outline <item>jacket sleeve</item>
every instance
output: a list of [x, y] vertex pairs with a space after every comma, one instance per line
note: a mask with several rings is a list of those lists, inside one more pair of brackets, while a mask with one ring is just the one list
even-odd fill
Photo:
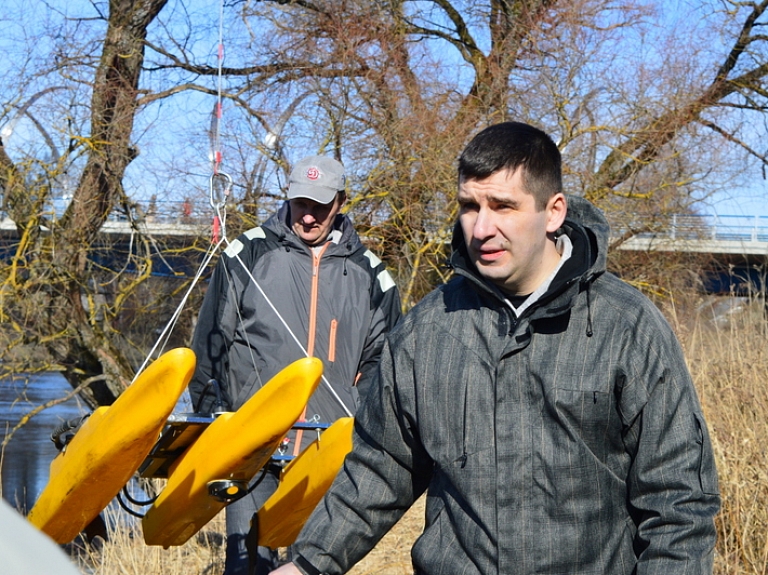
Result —
[[363, 402], [368, 393], [371, 380], [374, 376], [386, 335], [397, 323], [401, 316], [401, 302], [398, 289], [393, 279], [385, 267], [383, 263], [379, 263], [374, 270], [374, 278], [370, 290], [371, 294], [370, 298], [372, 313], [372, 317], [359, 363], [357, 385], [360, 396], [360, 401]]
[[680, 347], [670, 329], [657, 330], [655, 341], [649, 339], [633, 346], [637, 353], [622, 393], [621, 410], [626, 423], [625, 444], [634, 459], [627, 482], [629, 508], [637, 527], [635, 549], [638, 556], [637, 575], [668, 573], [696, 575], [711, 574], [716, 535], [714, 521], [720, 502], [717, 477], [712, 448], [700, 405]]
[[321, 503], [317, 506], [291, 550], [292, 561], [307, 575], [344, 573], [367, 554], [424, 491], [431, 477], [432, 463], [422, 446], [412, 417], [408, 415], [398, 389], [401, 385], [397, 380], [399, 374], [408, 379], [412, 370], [398, 368], [385, 343], [377, 373], [372, 382], [369, 396], [356, 415], [353, 449], [346, 459], [342, 469]]
[[197, 412], [208, 413], [215, 411], [218, 400], [216, 388], [209, 384], [210, 379], [216, 380], [223, 392], [221, 396], [222, 408], [227, 411], [232, 409], [229, 397], [227, 376], [229, 363], [228, 351], [232, 341], [235, 318], [228, 317], [232, 307], [233, 289], [226, 266], [226, 259], [222, 256], [214, 270], [201, 307], [191, 346], [196, 356], [196, 369], [188, 387], [193, 407]]

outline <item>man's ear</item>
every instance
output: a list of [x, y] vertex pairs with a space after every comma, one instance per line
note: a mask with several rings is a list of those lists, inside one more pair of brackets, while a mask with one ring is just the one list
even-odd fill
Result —
[[547, 213], [547, 226], [546, 231], [549, 233], [554, 233], [563, 225], [567, 211], [567, 202], [564, 193], [557, 193], [548, 200], [546, 209]]

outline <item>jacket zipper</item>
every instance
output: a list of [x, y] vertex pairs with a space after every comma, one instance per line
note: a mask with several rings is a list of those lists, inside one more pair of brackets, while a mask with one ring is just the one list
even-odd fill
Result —
[[330, 327], [329, 341], [328, 358], [328, 362], [335, 362], [336, 344], [336, 337], [338, 322], [336, 319], [332, 319]]
[[328, 247], [328, 242], [318, 251], [311, 250], [313, 261], [312, 269], [311, 286], [308, 335], [307, 350], [308, 356], [314, 356], [315, 337], [317, 316], [317, 312], [319, 285], [319, 270], [322, 256]]
[[[314, 356], [315, 337], [317, 316], [317, 307], [319, 287], [319, 269], [322, 256], [327, 248], [329, 244], [326, 242], [320, 250], [316, 251], [310, 248], [310, 251], [313, 259], [312, 266], [309, 319], [307, 349], [307, 354], [310, 358]], [[303, 430], [297, 430], [293, 456], [297, 456], [300, 451], [303, 434]], [[304, 421], [306, 418], [306, 405], [298, 421]]]

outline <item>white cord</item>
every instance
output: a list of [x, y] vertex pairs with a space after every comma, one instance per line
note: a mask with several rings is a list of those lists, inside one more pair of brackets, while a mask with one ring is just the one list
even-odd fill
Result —
[[[241, 259], [238, 254], [234, 256], [248, 275], [249, 279], [263, 297], [268, 305], [274, 312], [282, 324], [305, 356], [310, 357], [308, 352], [280, 313], [247, 267]], [[330, 391], [333, 396], [348, 416], [352, 416], [353, 414], [324, 375], [323, 373], [320, 378]]]
[[211, 246], [186, 292], [171, 318], [167, 323], [157, 340], [140, 367], [137, 371], [131, 383], [133, 383], [144, 370], [147, 366], [157, 350], [160, 349], [158, 353], [162, 353], [168, 338], [180, 315], [192, 291], [196, 286], [203, 272], [210, 262], [216, 252], [223, 241], [223, 239], [216, 244]]

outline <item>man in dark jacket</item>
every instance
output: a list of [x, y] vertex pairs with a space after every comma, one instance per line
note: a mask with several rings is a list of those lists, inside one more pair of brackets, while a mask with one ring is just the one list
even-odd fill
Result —
[[[324, 378], [308, 403], [306, 416], [326, 423], [355, 412], [359, 394], [367, 389], [386, 334], [400, 318], [400, 298], [394, 282], [383, 263], [362, 244], [348, 217], [340, 213], [346, 198], [344, 166], [330, 157], [312, 156], [299, 161], [291, 172], [287, 202], [262, 225], [246, 232], [227, 247], [214, 272], [201, 309], [192, 345], [197, 357], [197, 369], [188, 389], [197, 412], [235, 411], [263, 385], [286, 366], [307, 354], [323, 360]], [[245, 540], [252, 515], [276, 488], [279, 469], [273, 466], [254, 492], [226, 508], [227, 535], [226, 575], [242, 575], [249, 570]], [[261, 548], [257, 573], [267, 573], [273, 566], [274, 552]], [[220, 386], [221, 405], [217, 405], [216, 387], [208, 383], [214, 379]], [[296, 439], [292, 451], [297, 454], [302, 440]]]
[[635, 289], [606, 272], [607, 222], [599, 211], [582, 198], [566, 198], [562, 191], [560, 153], [548, 135], [526, 124], [508, 122], [486, 128], [471, 141], [459, 159], [459, 215], [453, 242], [454, 279], [425, 297], [388, 336], [371, 393], [357, 416], [353, 450], [322, 503], [316, 508], [291, 551], [293, 561], [275, 573], [332, 574], [344, 573], [368, 552], [423, 492], [427, 492], [425, 529], [411, 550], [415, 574], [594, 574], [711, 573], [715, 535], [713, 518], [719, 507], [717, 479], [707, 427], [677, 339], [656, 307]]

